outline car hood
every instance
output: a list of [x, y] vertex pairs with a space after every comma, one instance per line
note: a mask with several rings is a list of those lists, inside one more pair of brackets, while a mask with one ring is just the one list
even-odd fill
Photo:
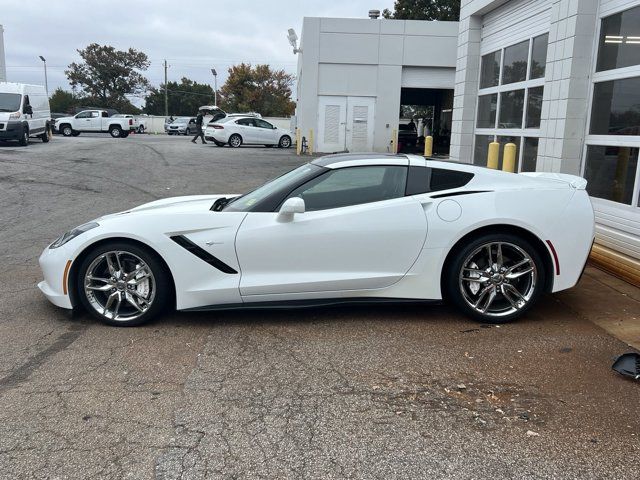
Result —
[[74, 119], [76, 117], [72, 116], [69, 116], [65, 117], [61, 117], [53, 120], [56, 122], [66, 121], [70, 121]]
[[175, 197], [167, 198], [158, 200], [141, 205], [125, 211], [100, 217], [98, 221], [125, 215], [130, 215], [161, 214], [199, 213], [209, 211], [214, 201], [219, 198], [237, 196], [237, 194], [227, 194], [225, 195], [199, 195]]

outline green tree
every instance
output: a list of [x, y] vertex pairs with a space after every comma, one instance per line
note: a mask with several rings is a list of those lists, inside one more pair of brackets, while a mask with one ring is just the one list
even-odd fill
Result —
[[131, 103], [126, 99], [125, 94], [140, 94], [148, 89], [149, 81], [139, 72], [146, 70], [150, 64], [146, 54], [131, 48], [126, 51], [117, 50], [111, 46], [92, 43], [84, 49], [78, 51], [83, 61], [79, 63], [71, 63], [65, 73], [72, 87], [79, 87], [84, 94], [83, 104], [90, 100], [97, 107], [111, 107], [119, 110], [132, 107]]
[[62, 88], [58, 87], [51, 96], [49, 100], [51, 112], [66, 113], [71, 113], [73, 109], [78, 103], [76, 98], [71, 92], [63, 90]]
[[[210, 85], [198, 83], [183, 76], [180, 83], [168, 81], [168, 109], [170, 115], [179, 116], [188, 116], [195, 115], [200, 106], [214, 103], [214, 90]], [[146, 98], [145, 113], [152, 115], [164, 115], [165, 109], [164, 83], [158, 88], [153, 87], [149, 89], [149, 94]]]
[[383, 10], [383, 17], [389, 19], [435, 20], [444, 21], [458, 21], [460, 14], [460, 0], [395, 0], [394, 5], [394, 11], [392, 12], [388, 9]]
[[257, 65], [253, 67], [249, 64], [242, 63], [228, 69], [229, 76], [220, 91], [222, 95], [221, 107], [228, 112], [247, 112], [251, 111], [260, 113], [264, 116], [289, 116], [293, 114], [296, 105], [291, 99], [292, 92], [291, 87], [294, 77], [283, 70], [272, 70], [269, 65]]

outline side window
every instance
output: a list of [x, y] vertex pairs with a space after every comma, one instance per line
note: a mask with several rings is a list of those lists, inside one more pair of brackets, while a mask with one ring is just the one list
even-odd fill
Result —
[[362, 167], [354, 167], [332, 170], [310, 181], [293, 191], [288, 197], [301, 197], [305, 202], [306, 210], [311, 211], [342, 207], [387, 200], [404, 196], [407, 177], [407, 167], [399, 166], [366, 166]]
[[263, 120], [259, 119], [254, 119], [254, 121], [257, 127], [267, 129], [273, 129], [273, 126], [269, 123]]
[[95, 111], [91, 111], [93, 112], [90, 112], [90, 117], [93, 118], [99, 118], [100, 115], [99, 112]]
[[240, 119], [235, 122], [237, 124], [243, 126], [252, 126], [252, 121], [253, 120], [244, 118], [245, 119]]
[[86, 118], [90, 118], [90, 112], [82, 112], [78, 114], [77, 113], [76, 118], [81, 119]]
[[108, 112], [104, 111], [101, 114], [102, 117], [108, 117]]
[[452, 170], [414, 166], [410, 168], [406, 192], [406, 195], [415, 195], [462, 187], [468, 183], [475, 176], [471, 173]]

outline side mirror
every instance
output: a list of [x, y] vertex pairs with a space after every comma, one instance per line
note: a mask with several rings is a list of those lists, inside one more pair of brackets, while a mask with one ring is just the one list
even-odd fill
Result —
[[291, 197], [286, 200], [282, 205], [279, 211], [278, 218], [285, 220], [291, 220], [296, 213], [300, 214], [305, 212], [305, 203], [303, 199], [299, 197]]
[[24, 114], [31, 115], [33, 114], [33, 110], [31, 106], [32, 105], [25, 105], [23, 108]]
[[272, 129], [276, 130], [278, 127], [274, 126], [272, 126]]

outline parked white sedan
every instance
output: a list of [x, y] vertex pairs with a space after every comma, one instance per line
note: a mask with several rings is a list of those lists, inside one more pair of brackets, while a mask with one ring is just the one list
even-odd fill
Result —
[[231, 116], [219, 120], [215, 123], [207, 125], [205, 132], [205, 139], [213, 142], [219, 146], [223, 146], [227, 144], [235, 148], [239, 147], [244, 144], [249, 145], [254, 145], [277, 146], [281, 148], [289, 148], [292, 143], [292, 137], [291, 132], [277, 127], [265, 120], [251, 116], [245, 116], [241, 117]]

